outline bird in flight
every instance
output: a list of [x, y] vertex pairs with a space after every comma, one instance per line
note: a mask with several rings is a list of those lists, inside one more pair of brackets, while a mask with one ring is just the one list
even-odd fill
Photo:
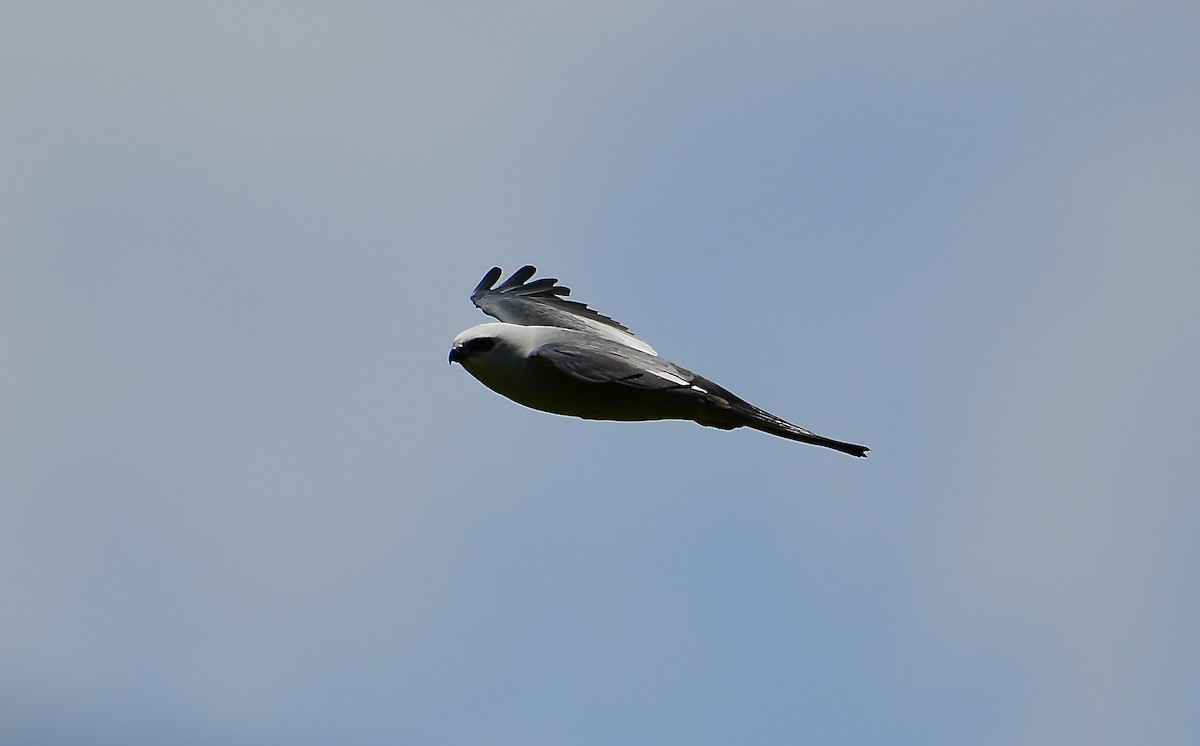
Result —
[[830, 448], [858, 457], [865, 457], [869, 448], [815, 434], [751, 404], [709, 380], [658, 356], [652, 347], [633, 335], [627, 327], [579, 302], [565, 299], [572, 292], [553, 278], [533, 279], [537, 269], [527, 264], [498, 286], [503, 271], [497, 266], [488, 271], [470, 297], [475, 306], [500, 322], [481, 324], [462, 332], [454, 340], [448, 361], [457, 362], [484, 385], [507, 398], [537, 410], [595, 420], [645, 421], [669, 419], [691, 420], [705, 426], [729, 430], [743, 426], [799, 442]]

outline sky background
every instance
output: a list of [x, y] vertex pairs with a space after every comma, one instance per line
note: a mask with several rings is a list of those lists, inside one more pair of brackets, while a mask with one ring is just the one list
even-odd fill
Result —
[[[8, 2], [0, 16], [0, 742], [15, 744], [1195, 744], [1200, 738], [1200, 437], [1200, 6], [1193, 2], [819, 3], [530, 2], [510, 3], [100, 3]], [[748, 431], [721, 432], [687, 423], [593, 423], [523, 410], [445, 362], [452, 337], [484, 319], [467, 297], [487, 268], [532, 263], [681, 363], [803, 427], [873, 448], [866, 461]]]

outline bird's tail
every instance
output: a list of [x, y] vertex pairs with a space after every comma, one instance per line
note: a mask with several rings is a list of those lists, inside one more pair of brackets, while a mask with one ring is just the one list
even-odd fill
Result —
[[744, 423], [747, 427], [795, 441], [830, 448], [857, 457], [865, 457], [870, 449], [864, 446], [840, 441], [822, 436], [795, 425], [752, 405], [746, 404], [745, 407], [735, 406], [745, 418]]

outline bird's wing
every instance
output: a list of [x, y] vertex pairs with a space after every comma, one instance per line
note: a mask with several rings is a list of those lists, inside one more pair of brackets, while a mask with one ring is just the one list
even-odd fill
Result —
[[483, 278], [471, 295], [472, 302], [485, 313], [503, 322], [527, 326], [550, 326], [570, 329], [596, 335], [651, 355], [657, 355], [652, 347], [632, 334], [628, 328], [613, 319], [590, 308], [583, 303], [564, 299], [571, 292], [569, 288], [559, 285], [556, 278], [543, 278], [528, 282], [536, 272], [536, 267], [526, 265], [515, 272], [499, 286], [493, 287], [502, 275], [500, 267], [493, 267]]
[[681, 395], [703, 403], [705, 413], [695, 418], [700, 424], [727, 429], [746, 426], [792, 440], [830, 448], [859, 457], [867, 455], [868, 447], [827, 438], [800, 427], [749, 403], [713, 382], [661, 358], [600, 338], [572, 334], [572, 338], [548, 341], [534, 350], [533, 359], [547, 362], [563, 373], [589, 383], [614, 383], [641, 389]]
[[711, 393], [704, 385], [715, 386], [691, 372], [664, 359], [606, 339], [577, 336], [571, 339], [550, 341], [536, 349], [532, 356], [553, 364], [558, 370], [580, 380], [591, 383], [616, 383], [636, 388], [652, 390], [674, 390], [695, 395], [707, 395]]

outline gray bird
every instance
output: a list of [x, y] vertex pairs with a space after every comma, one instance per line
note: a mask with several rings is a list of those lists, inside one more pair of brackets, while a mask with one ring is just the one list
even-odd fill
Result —
[[744, 426], [799, 442], [830, 448], [862, 458], [869, 448], [824, 437], [797, 426], [751, 404], [718, 385], [658, 356], [654, 349], [633, 335], [624, 325], [578, 302], [565, 299], [571, 289], [560, 285], [555, 277], [529, 281], [537, 271], [527, 264], [495, 288], [503, 270], [494, 266], [470, 295], [474, 305], [501, 323], [486, 323], [468, 329], [455, 337], [449, 357], [490, 389], [514, 401], [537, 410], [595, 420], [645, 421], [669, 419], [692, 420], [702, 425], [728, 430]]

